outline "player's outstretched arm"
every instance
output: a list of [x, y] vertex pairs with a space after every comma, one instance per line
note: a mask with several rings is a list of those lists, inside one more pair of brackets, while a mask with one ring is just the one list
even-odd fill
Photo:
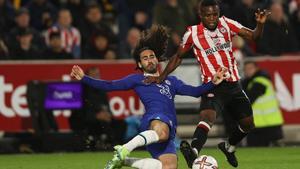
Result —
[[248, 40], [255, 40], [259, 38], [262, 35], [265, 22], [266, 22], [267, 18], [271, 13], [271, 12], [265, 9], [263, 10], [258, 9], [255, 14], [257, 24], [255, 29], [253, 30], [252, 30], [248, 28], [242, 28], [238, 34], [242, 37]]
[[81, 81], [89, 86], [99, 89], [107, 91], [126, 90], [133, 88], [135, 84], [134, 76], [133, 75], [125, 77], [125, 78], [117, 80], [110, 81], [99, 79], [95, 79], [88, 76], [84, 74], [83, 70], [77, 65], [74, 65], [71, 72], [71, 77], [73, 77], [78, 80], [82, 80]]
[[207, 83], [205, 83], [200, 86], [196, 87], [189, 85], [183, 84], [179, 86], [177, 90], [177, 94], [181, 95], [185, 95], [195, 97], [199, 97], [205, 93], [212, 89], [217, 85], [221, 83], [223, 80], [227, 78], [227, 75], [228, 69], [224, 67], [223, 68], [219, 68], [213, 78], [213, 80]]

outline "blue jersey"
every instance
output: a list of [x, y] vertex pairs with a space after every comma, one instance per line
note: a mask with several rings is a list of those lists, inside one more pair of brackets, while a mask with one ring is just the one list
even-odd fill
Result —
[[82, 82], [87, 84], [95, 88], [107, 91], [126, 90], [133, 89], [137, 94], [141, 100], [145, 107], [145, 112], [144, 116], [149, 116], [155, 113], [163, 113], [173, 120], [175, 127], [177, 124], [176, 117], [176, 113], [175, 109], [174, 100], [175, 95], [184, 95], [196, 97], [200, 97], [201, 95], [214, 87], [214, 84], [211, 82], [204, 84], [200, 86], [196, 87], [190, 85], [186, 85], [185, 83], [178, 79], [174, 76], [169, 76], [160, 84], [156, 84], [154, 83], [150, 84], [146, 84], [142, 81], [146, 78], [143, 74], [133, 74], [119, 80], [108, 81], [104, 80], [97, 80], [84, 75]]
[[141, 100], [145, 107], [145, 112], [142, 118], [140, 127], [141, 131], [149, 130], [149, 126], [152, 120], [159, 120], [167, 124], [170, 128], [169, 136], [169, 140], [165, 142], [161, 143], [155, 143], [147, 146], [148, 151], [150, 152], [153, 158], [157, 158], [163, 154], [170, 154], [168, 153], [176, 154], [176, 150], [174, 141], [176, 133], [177, 122], [176, 113], [174, 102], [175, 95], [184, 95], [196, 97], [200, 97], [200, 96], [214, 87], [214, 83], [210, 82], [197, 87], [187, 85], [180, 80], [173, 76], [169, 76], [160, 84], [146, 84], [142, 82], [146, 77], [142, 74], [133, 74], [119, 80], [108, 81], [104, 80], [97, 80], [84, 75], [82, 82], [92, 87], [107, 91], [126, 90], [133, 89], [137, 94]]

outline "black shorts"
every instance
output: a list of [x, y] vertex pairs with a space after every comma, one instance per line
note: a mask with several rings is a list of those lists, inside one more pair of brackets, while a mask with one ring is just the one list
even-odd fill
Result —
[[253, 115], [251, 104], [248, 98], [245, 93], [242, 89], [238, 82], [231, 82], [223, 81], [223, 82], [202, 96], [200, 108], [201, 111], [207, 109], [212, 109], [216, 111], [219, 116], [221, 112], [222, 113], [226, 112], [226, 114], [230, 114], [232, 119], [235, 120], [239, 120]]

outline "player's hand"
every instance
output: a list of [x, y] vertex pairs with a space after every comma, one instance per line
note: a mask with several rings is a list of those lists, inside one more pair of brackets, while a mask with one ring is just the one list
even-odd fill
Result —
[[255, 12], [256, 22], [260, 24], [264, 24], [265, 23], [267, 18], [271, 13], [270, 11], [266, 10], [267, 9], [262, 10], [258, 8], [259, 9]]
[[228, 69], [224, 67], [220, 67], [222, 68], [219, 68], [213, 78], [212, 82], [216, 85], [220, 84], [223, 80], [227, 78], [228, 70]]
[[145, 79], [143, 81], [145, 84], [158, 83], [158, 84], [162, 82], [162, 81], [165, 79], [160, 76], [149, 76], [145, 77]]
[[72, 69], [70, 74], [71, 76], [72, 77], [78, 79], [76, 80], [81, 80], [84, 76], [85, 75], [83, 71], [78, 65], [74, 65]]

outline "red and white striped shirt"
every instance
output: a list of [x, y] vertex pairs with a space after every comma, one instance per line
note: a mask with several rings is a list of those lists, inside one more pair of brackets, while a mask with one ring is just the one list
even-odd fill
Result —
[[219, 18], [219, 22], [215, 31], [211, 31], [204, 27], [202, 23], [198, 25], [189, 26], [182, 39], [181, 48], [186, 51], [193, 47], [194, 54], [198, 61], [200, 65], [202, 74], [202, 79], [204, 83], [211, 81], [213, 76], [216, 72], [219, 67], [224, 67], [228, 68], [230, 76], [227, 80], [232, 82], [239, 81], [240, 77], [238, 73], [237, 64], [236, 60], [233, 55], [232, 48], [232, 37], [238, 34], [238, 32], [244, 27], [237, 22], [223, 16]]
[[81, 37], [80, 33], [78, 29], [72, 26], [71, 26], [68, 28], [62, 28], [57, 24], [48, 29], [45, 35], [46, 44], [49, 45], [49, 36], [51, 33], [52, 32], [56, 31], [60, 31], [61, 37], [61, 45], [66, 52], [68, 53], [72, 53], [75, 58], [79, 58], [80, 57], [80, 53]]

